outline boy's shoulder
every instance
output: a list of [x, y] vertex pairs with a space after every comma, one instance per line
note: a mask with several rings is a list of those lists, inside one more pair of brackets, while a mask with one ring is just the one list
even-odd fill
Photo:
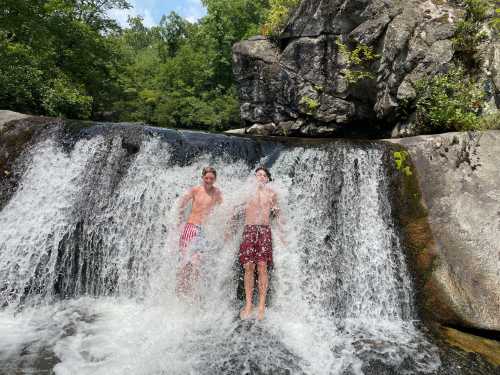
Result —
[[270, 187], [267, 187], [267, 191], [269, 195], [270, 194], [273, 197], [277, 196], [277, 192]]
[[190, 191], [192, 194], [196, 194], [200, 192], [201, 186], [197, 185], [192, 187], [191, 187]]

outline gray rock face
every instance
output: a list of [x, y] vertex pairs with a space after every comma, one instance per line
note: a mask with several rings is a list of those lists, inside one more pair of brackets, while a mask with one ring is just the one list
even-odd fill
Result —
[[[401, 1], [395, 0], [308, 0], [301, 3], [281, 35], [278, 43], [272, 43], [264, 37], [257, 37], [236, 44], [233, 49], [234, 73], [239, 86], [242, 118], [248, 125], [285, 122], [301, 120], [303, 126], [289, 135], [318, 134], [318, 129], [328, 127], [331, 134], [341, 134], [356, 128], [367, 128], [382, 124], [388, 135], [394, 127], [393, 137], [413, 135], [402, 105], [415, 97], [414, 85], [417, 80], [446, 70], [454, 55], [452, 39], [457, 21], [464, 12], [450, 1], [418, 0]], [[380, 57], [364, 69], [376, 77], [352, 83], [346, 74], [347, 63], [337, 44], [338, 39], [353, 49], [360, 43], [368, 44]], [[484, 69], [489, 92], [488, 99], [496, 98], [495, 106], [499, 105], [500, 79], [500, 54], [495, 42], [488, 42], [483, 49], [487, 54]]]
[[0, 132], [3, 128], [4, 127], [2, 126], [8, 122], [19, 119], [30, 117], [31, 116], [15, 112], [8, 110], [0, 110]]
[[[427, 288], [433, 287], [424, 294], [429, 301], [423, 301], [428, 311], [435, 319], [449, 323], [460, 324], [482, 329], [500, 330], [500, 130], [475, 133], [450, 133], [433, 136], [422, 136], [396, 140], [392, 141], [403, 146], [409, 151], [417, 172], [423, 203], [429, 212], [427, 218], [432, 236], [434, 261], [428, 267]], [[439, 305], [445, 305], [446, 309], [452, 312], [453, 319], [441, 313], [442, 309]]]

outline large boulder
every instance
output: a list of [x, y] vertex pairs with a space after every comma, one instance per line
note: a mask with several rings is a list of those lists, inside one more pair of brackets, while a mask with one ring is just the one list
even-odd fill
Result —
[[[234, 72], [239, 88], [241, 115], [246, 125], [275, 123], [278, 133], [282, 122], [301, 121], [288, 135], [336, 135], [367, 134], [400, 136], [414, 134], [406, 103], [415, 97], [415, 81], [446, 71], [455, 55], [452, 41], [458, 21], [465, 13], [452, 1], [414, 0], [308, 0], [302, 2], [277, 40], [273, 41], [258, 36], [234, 45], [233, 52]], [[500, 104], [500, 73], [498, 42], [491, 38], [481, 47], [484, 63], [482, 76], [485, 81], [486, 100], [494, 107]], [[339, 47], [338, 41], [353, 49], [361, 43], [369, 45], [380, 57], [364, 68], [375, 78], [352, 82], [346, 72], [347, 62]], [[327, 132], [317, 130], [329, 127]]]
[[24, 114], [8, 110], [0, 110], [0, 131], [2, 131], [4, 124], [5, 124], [11, 121], [29, 117], [31, 116]]
[[404, 197], [399, 213], [406, 241], [419, 277], [421, 302], [424, 314], [429, 318], [445, 324], [496, 331], [500, 329], [500, 130], [474, 133], [450, 133], [391, 140], [407, 150], [413, 163], [409, 173], [405, 176]]

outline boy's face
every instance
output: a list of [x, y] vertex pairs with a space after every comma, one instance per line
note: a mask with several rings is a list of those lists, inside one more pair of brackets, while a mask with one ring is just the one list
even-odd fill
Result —
[[267, 184], [269, 181], [269, 179], [265, 171], [261, 170], [260, 170], [256, 172], [255, 176], [258, 184]]
[[213, 186], [216, 180], [216, 176], [211, 172], [207, 172], [202, 178], [203, 181], [205, 185], [209, 186]]

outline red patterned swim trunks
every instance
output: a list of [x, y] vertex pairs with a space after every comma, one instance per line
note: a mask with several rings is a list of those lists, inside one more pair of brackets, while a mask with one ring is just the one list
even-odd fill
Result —
[[256, 264], [260, 262], [264, 262], [271, 266], [272, 262], [272, 237], [270, 225], [246, 225], [243, 234], [243, 240], [240, 246], [239, 256], [240, 262], [243, 265], [249, 262], [252, 262]]

